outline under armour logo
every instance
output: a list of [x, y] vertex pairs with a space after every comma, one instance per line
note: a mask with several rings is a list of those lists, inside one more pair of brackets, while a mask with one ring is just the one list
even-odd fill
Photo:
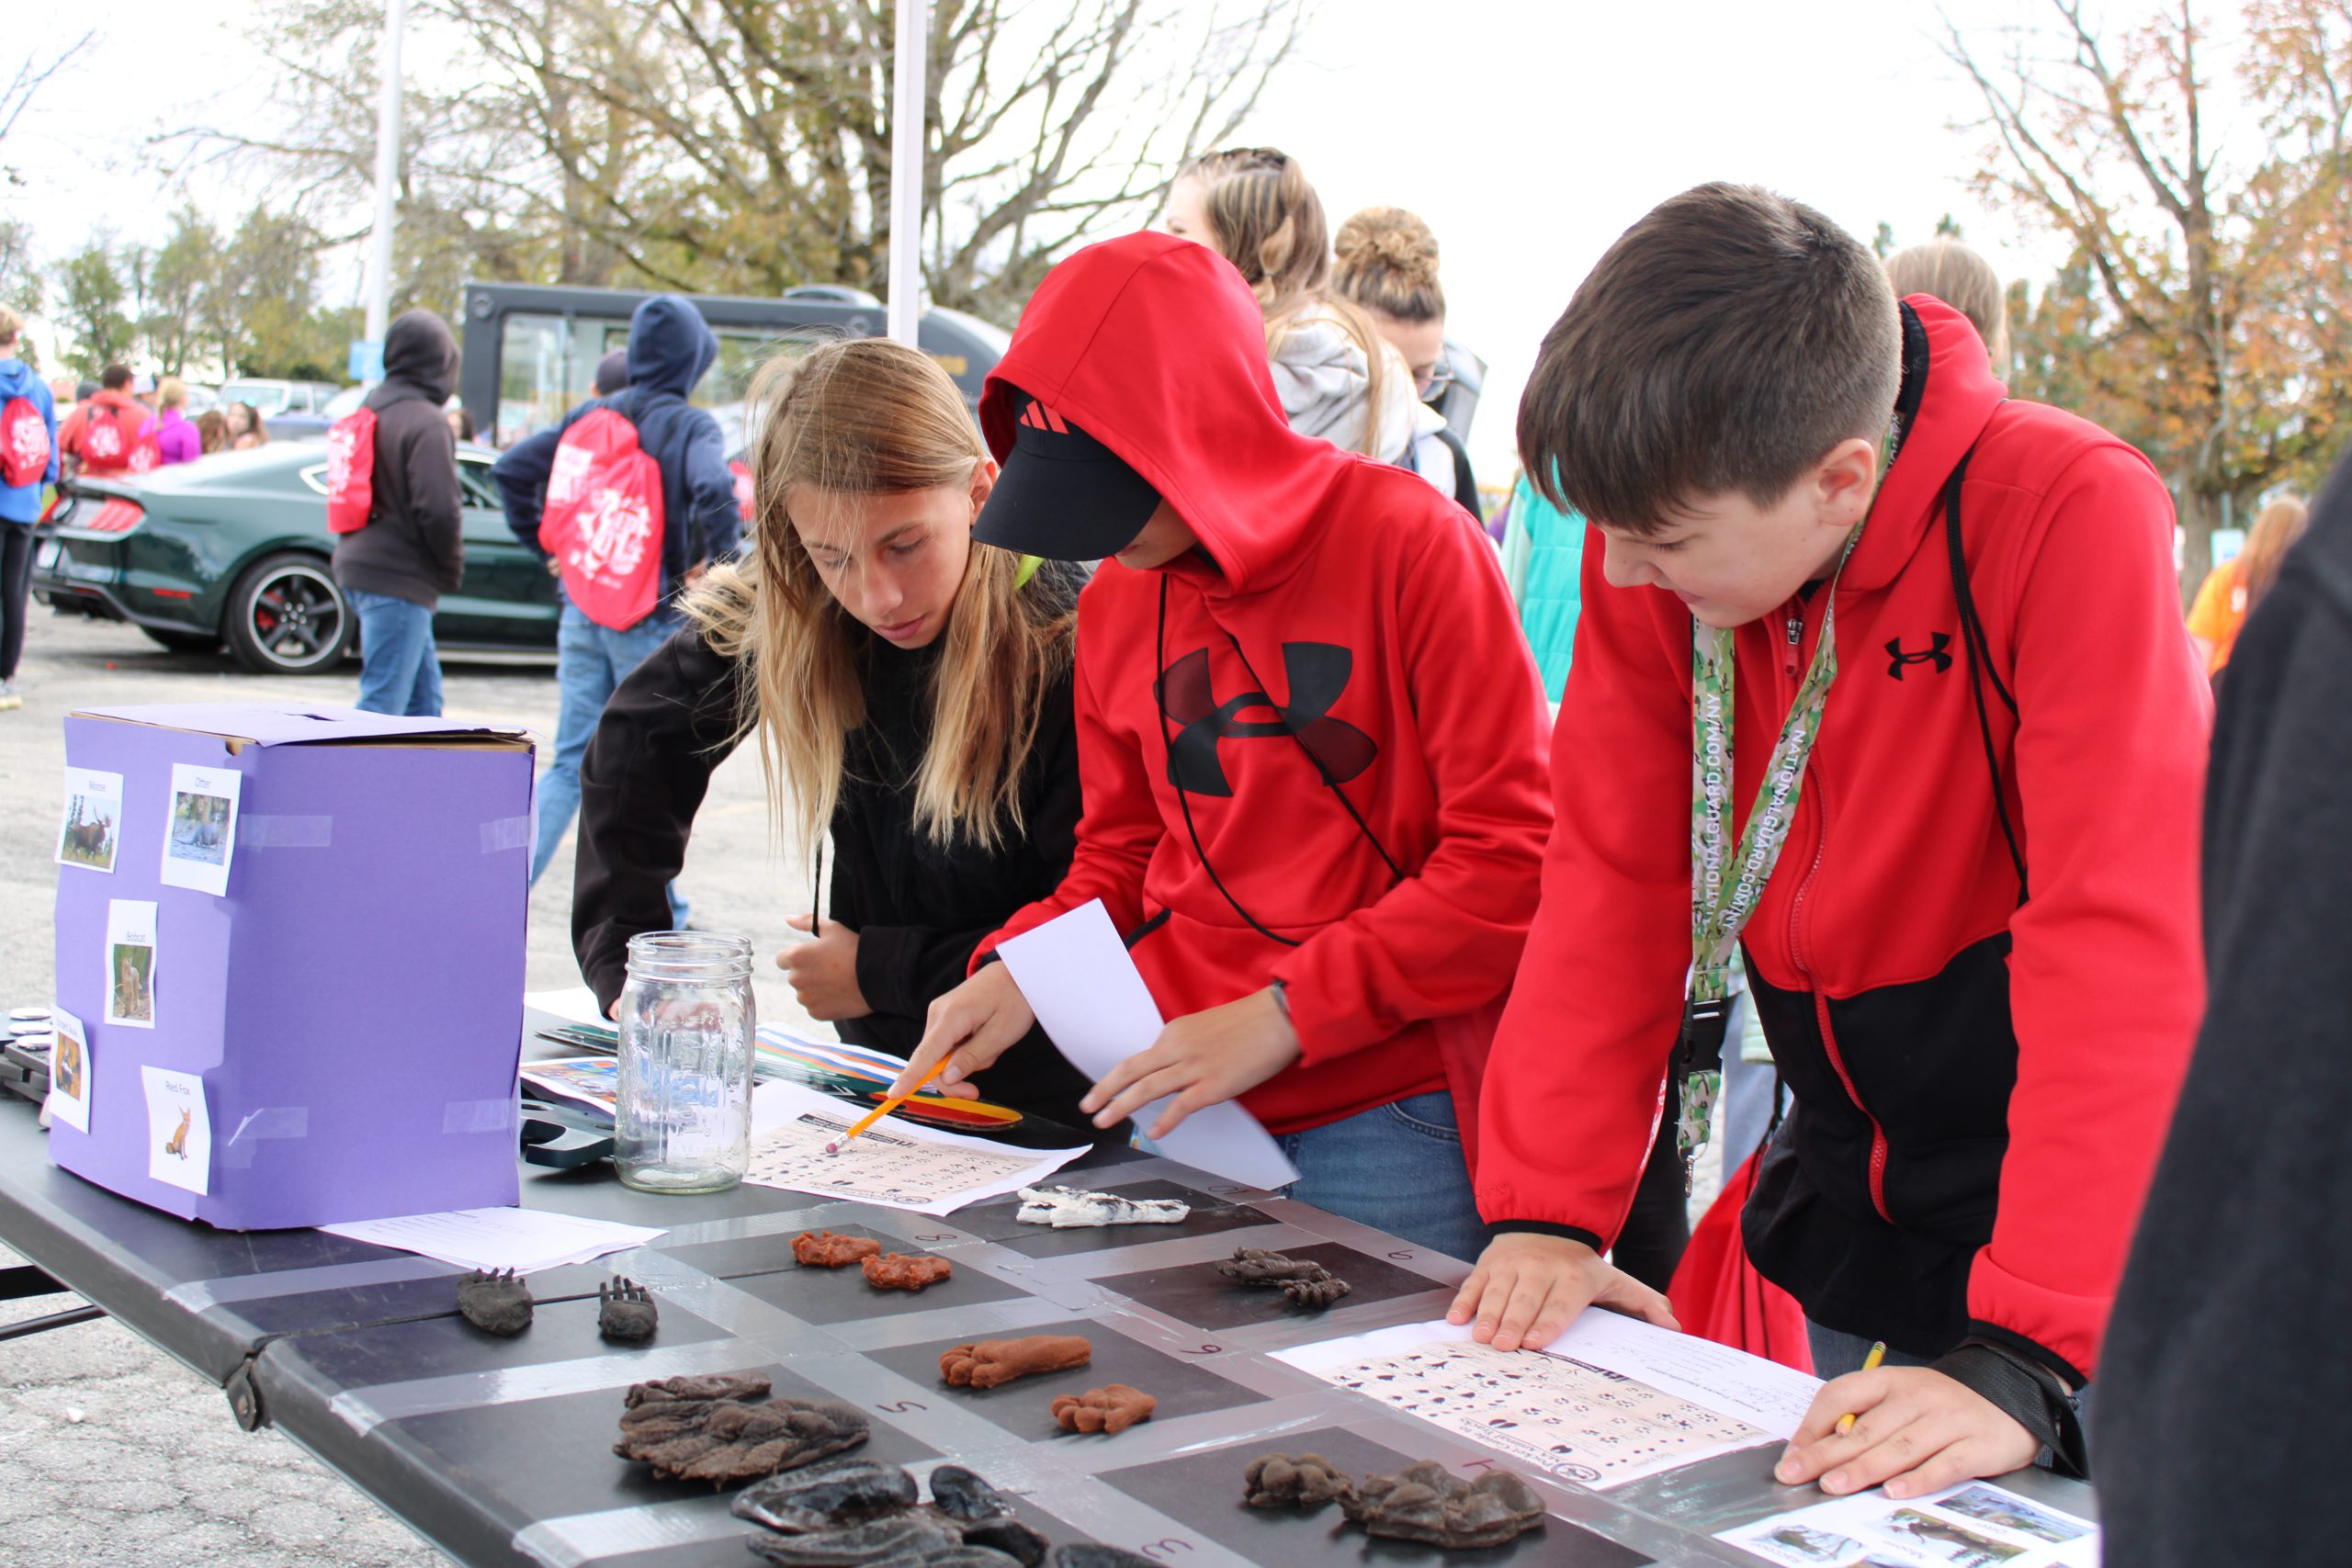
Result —
[[[1228, 797], [1234, 793], [1216, 751], [1219, 740], [1297, 738], [1331, 784], [1346, 783], [1365, 772], [1377, 757], [1377, 743], [1355, 727], [1329, 714], [1345, 690], [1351, 672], [1352, 652], [1343, 646], [1308, 642], [1284, 643], [1283, 654], [1289, 692], [1289, 703], [1277, 704], [1265, 693], [1250, 690], [1219, 704], [1213, 692], [1206, 649], [1180, 658], [1164, 671], [1154, 691], [1164, 715], [1181, 727], [1170, 744], [1168, 779], [1180, 790], [1204, 796]], [[1279, 716], [1274, 720], [1241, 721], [1238, 715], [1255, 707], [1270, 708]]]
[[1046, 405], [1042, 400], [1032, 399], [1023, 409], [1016, 423], [1033, 428], [1055, 434], [1069, 434], [1069, 428], [1063, 418]]
[[1953, 662], [1952, 657], [1947, 650], [1951, 639], [1946, 633], [1931, 634], [1929, 649], [1920, 651], [1908, 653], [1902, 649], [1900, 638], [1890, 638], [1884, 645], [1891, 660], [1888, 671], [1889, 676], [1898, 681], [1904, 679], [1905, 666], [1932, 661], [1935, 672], [1939, 674], [1949, 670]]

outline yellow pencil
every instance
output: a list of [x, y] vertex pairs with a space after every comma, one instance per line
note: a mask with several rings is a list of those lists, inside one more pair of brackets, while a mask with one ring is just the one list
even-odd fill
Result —
[[827, 1155], [837, 1155], [848, 1142], [868, 1130], [886, 1115], [912, 1098], [940, 1075], [954, 1055], [952, 1052], [944, 1056], [904, 1094], [891, 1097], [848, 1129], [842, 1137], [829, 1142], [824, 1147]]
[[[1887, 1349], [1885, 1341], [1875, 1341], [1866, 1356], [1861, 1371], [1875, 1371], [1882, 1365]], [[1841, 1416], [1836, 1426], [1837, 1434], [1842, 1436], [1849, 1434], [1857, 1419], [1857, 1414], [1849, 1413]]]

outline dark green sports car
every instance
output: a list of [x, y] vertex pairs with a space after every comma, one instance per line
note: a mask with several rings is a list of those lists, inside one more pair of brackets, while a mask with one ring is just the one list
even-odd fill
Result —
[[[165, 649], [210, 653], [224, 644], [245, 668], [266, 673], [330, 672], [353, 648], [358, 623], [333, 578], [325, 499], [326, 447], [320, 442], [277, 442], [259, 448], [212, 455], [137, 478], [119, 474], [70, 480], [53, 519], [39, 530], [32, 585], [37, 599], [61, 612], [133, 623]], [[443, 596], [435, 619], [435, 640], [445, 651], [554, 651], [558, 615], [554, 580], [509, 531], [489, 475], [496, 454], [485, 447], [459, 446], [466, 567], [459, 593]]]

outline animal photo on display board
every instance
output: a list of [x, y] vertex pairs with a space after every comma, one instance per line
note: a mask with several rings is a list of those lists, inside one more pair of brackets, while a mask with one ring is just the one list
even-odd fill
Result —
[[56, 853], [58, 863], [112, 873], [118, 845], [123, 782], [120, 774], [68, 768], [65, 782], [65, 803]]
[[175, 797], [171, 824], [170, 854], [175, 858], [218, 865], [223, 863], [225, 836], [232, 803], [227, 797], [180, 792]]

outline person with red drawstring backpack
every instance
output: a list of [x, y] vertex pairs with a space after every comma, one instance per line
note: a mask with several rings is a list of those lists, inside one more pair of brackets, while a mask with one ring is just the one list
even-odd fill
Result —
[[[742, 542], [742, 524], [719, 426], [710, 413], [686, 400], [717, 357], [717, 338], [689, 299], [661, 294], [644, 300], [633, 314], [626, 355], [626, 386], [605, 394], [611, 355], [598, 368], [599, 395], [503, 452], [492, 468], [512, 531], [560, 577], [564, 604], [559, 634], [560, 712], [553, 760], [538, 784], [532, 884], [545, 873], [579, 808], [581, 763], [605, 705], [621, 682], [683, 625], [677, 597], [707, 564], [734, 556]], [[685, 926], [689, 908], [673, 886], [669, 897], [676, 927]]]
[[334, 558], [334, 576], [359, 618], [362, 664], [357, 706], [366, 712], [435, 717], [441, 713], [442, 686], [432, 620], [441, 594], [457, 592], [463, 577], [462, 500], [452, 434], [442, 410], [457, 381], [460, 350], [447, 322], [429, 310], [410, 310], [394, 321], [385, 335], [384, 378], [330, 437], [329, 526], [337, 536]]
[[102, 368], [99, 391], [76, 404], [58, 433], [62, 454], [74, 463], [72, 472], [104, 476], [126, 473], [150, 411], [132, 394], [133, 372], [129, 365], [116, 362]]
[[60, 469], [58, 425], [51, 391], [18, 354], [22, 322], [15, 311], [0, 305], [0, 710], [16, 710], [23, 705], [14, 682], [25, 636], [35, 524], [43, 513], [43, 488], [57, 481]]

